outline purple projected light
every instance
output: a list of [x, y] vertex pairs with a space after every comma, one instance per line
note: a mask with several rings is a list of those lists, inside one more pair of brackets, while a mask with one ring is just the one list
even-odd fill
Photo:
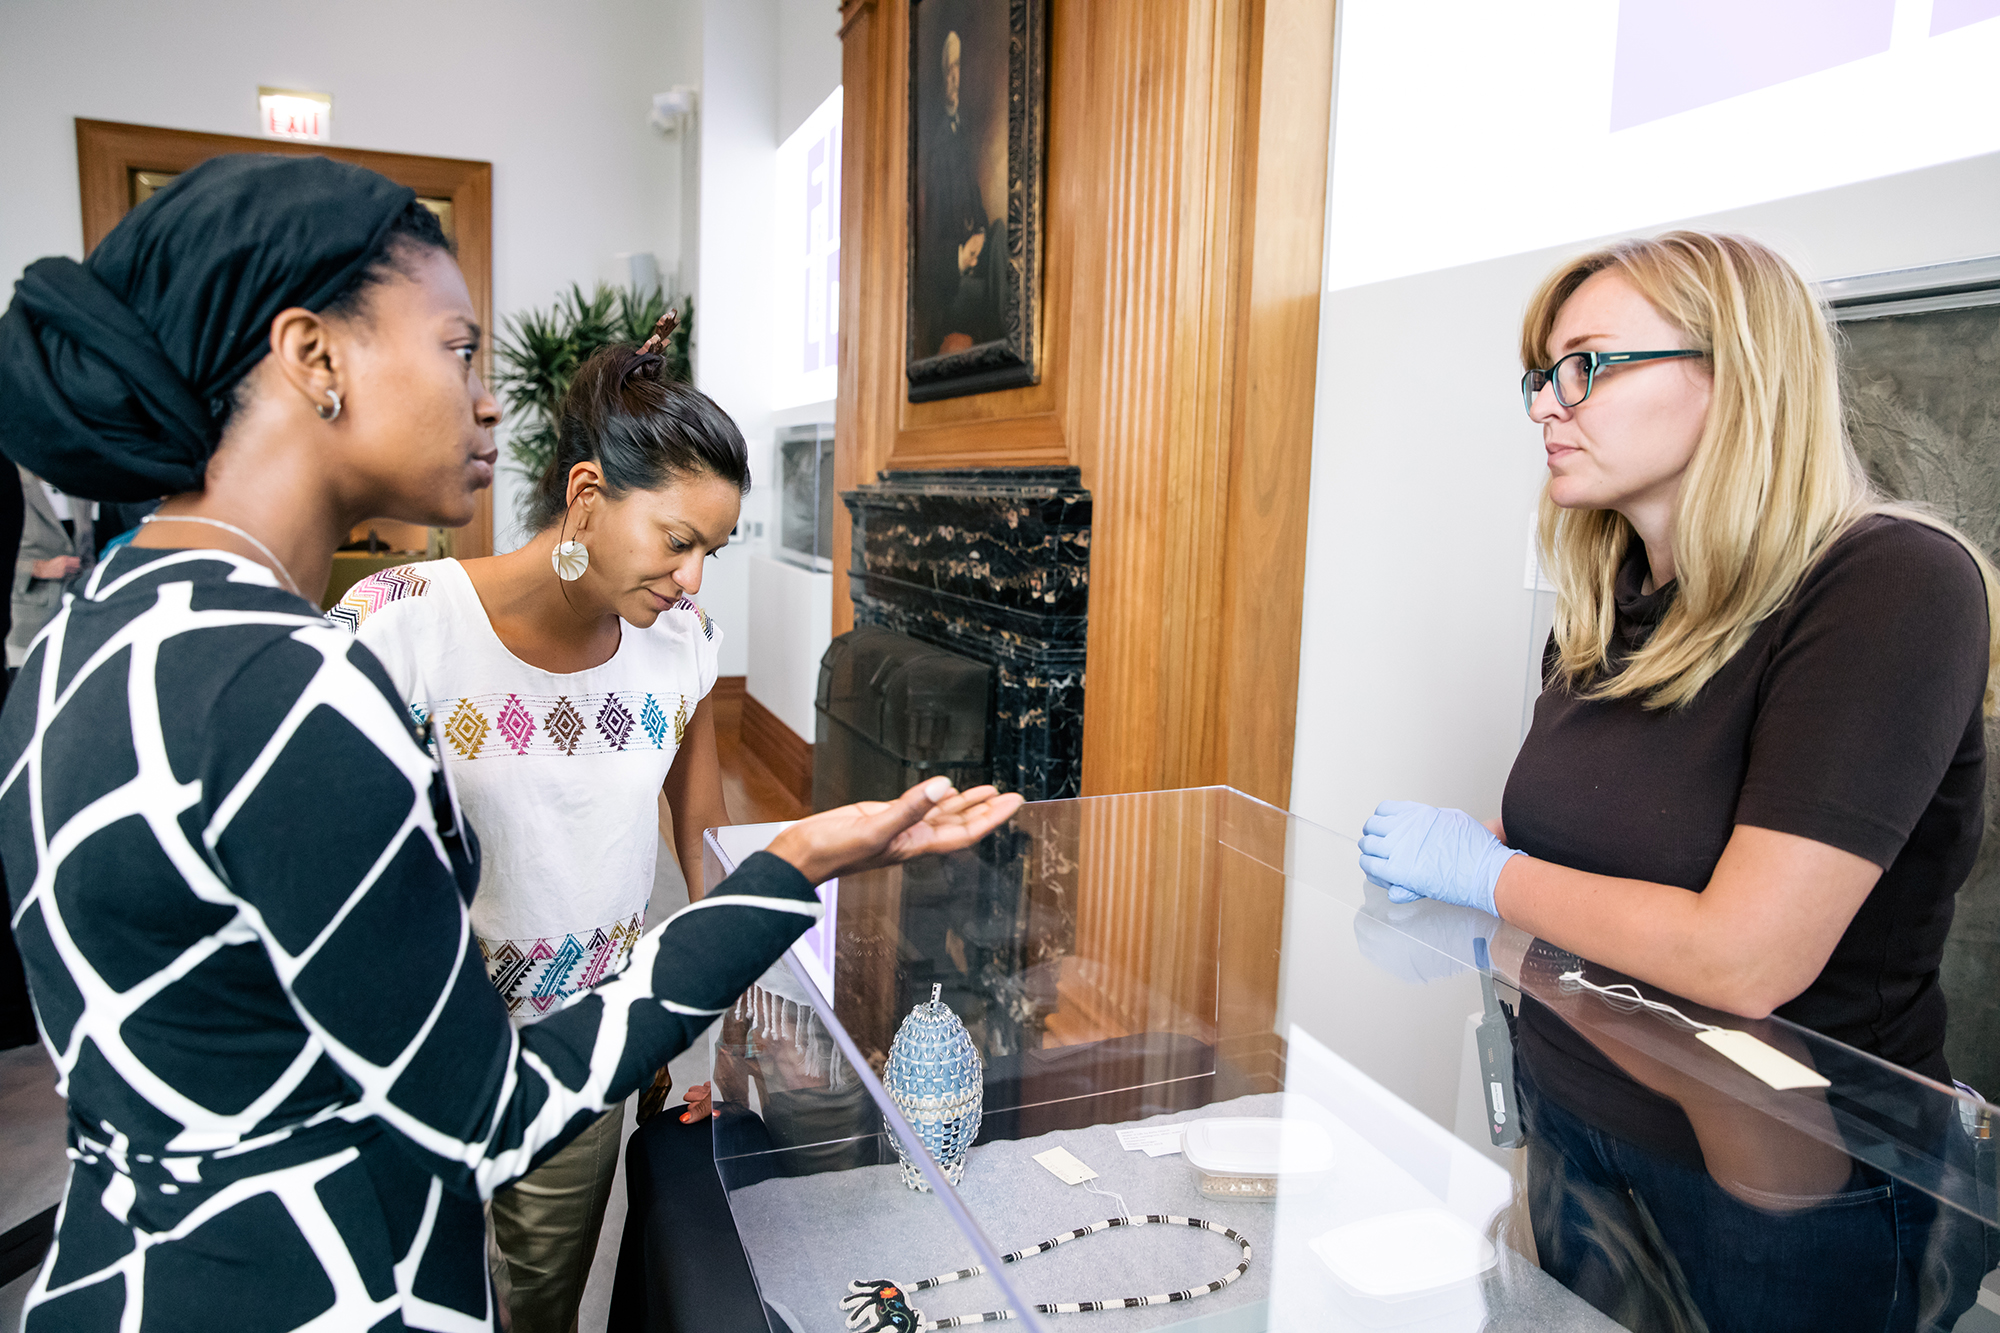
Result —
[[[1620, 0], [1610, 129], [1614, 132], [1808, 75], [1888, 50], [1896, 0], [1683, 0], [1670, 4], [1655, 0]], [[2000, 0], [1935, 0], [1937, 14], [1949, 7], [1995, 12]]]
[[1933, 0], [1930, 35], [1935, 36], [1979, 22], [2000, 17], [2000, 0]]

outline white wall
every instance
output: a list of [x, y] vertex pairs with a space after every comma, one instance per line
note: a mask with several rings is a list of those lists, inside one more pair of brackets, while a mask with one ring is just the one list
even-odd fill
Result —
[[777, 467], [771, 374], [776, 146], [839, 84], [838, 10], [823, 0], [701, 0], [700, 194], [695, 365], [697, 384], [733, 416], [748, 443], [753, 482], [736, 545], [710, 566], [701, 600], [726, 628], [723, 674], [745, 674], [749, 692], [808, 740], [813, 734], [810, 691], [802, 713], [796, 706], [796, 680], [815, 675], [827, 637], [801, 637], [801, 626], [830, 621], [830, 588], [822, 594], [827, 614], [804, 623], [788, 612], [785, 595], [768, 602], [761, 590], [773, 581], [761, 573], [774, 532]]
[[748, 668], [746, 691], [803, 738], [811, 741], [816, 733], [814, 708], [820, 661], [831, 638], [832, 576], [759, 555], [749, 557], [749, 595], [753, 611], [755, 642]]
[[[1520, 314], [1534, 286], [1560, 259], [1589, 247], [1582, 243], [1326, 294], [1323, 303], [1292, 805], [1300, 815], [1352, 835], [1379, 799], [1404, 797], [1494, 816], [1521, 732], [1523, 680], [1531, 655], [1530, 594], [1522, 588], [1527, 521], [1545, 472], [1538, 430], [1520, 409], [1516, 347]], [[2000, 251], [2000, 154], [1690, 220], [1688, 224], [1745, 232], [1780, 247], [1817, 280]], [[1466, 209], [1465, 226], [1478, 226], [1476, 207]]]
[[[696, 0], [599, 0], [587, 5], [550, 5], [534, 0], [441, 0], [423, 5], [376, 0], [292, 6], [209, 0], [197, 6], [118, 1], [9, 0], [0, 10], [0, 174], [7, 186], [0, 218], [0, 277], [9, 287], [25, 264], [42, 255], [82, 252], [73, 119], [83, 117], [243, 135], [256, 135], [259, 84], [327, 92], [333, 96], [335, 144], [487, 160], [494, 164], [494, 308], [497, 316], [547, 302], [568, 282], [594, 282], [610, 254], [651, 249], [669, 263], [679, 239], [680, 150], [647, 127], [651, 93], [699, 78], [698, 54], [682, 34], [699, 29]], [[507, 537], [518, 483], [504, 472], [495, 497], [496, 527]]]
[[783, 143], [841, 82], [842, 47], [839, 39], [840, 7], [826, 0], [777, 0], [778, 15], [776, 141]]

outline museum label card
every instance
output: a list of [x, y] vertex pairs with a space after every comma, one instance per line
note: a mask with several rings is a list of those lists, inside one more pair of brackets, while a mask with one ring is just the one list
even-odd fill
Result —
[[1127, 1151], [1142, 1150], [1150, 1157], [1178, 1154], [1182, 1148], [1182, 1127], [1177, 1124], [1152, 1127], [1120, 1129], [1116, 1132], [1120, 1147]]
[[1058, 1147], [1034, 1155], [1033, 1159], [1066, 1184], [1073, 1185], [1097, 1178], [1097, 1173], [1071, 1154], [1067, 1149]]
[[1770, 1046], [1746, 1031], [1719, 1029], [1697, 1033], [1697, 1038], [1773, 1088], [1780, 1090], [1830, 1087], [1830, 1081], [1814, 1070]]

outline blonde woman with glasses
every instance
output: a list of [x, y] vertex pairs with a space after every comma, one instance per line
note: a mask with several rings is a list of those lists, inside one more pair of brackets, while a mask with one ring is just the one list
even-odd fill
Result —
[[[1385, 801], [1363, 829], [1361, 867], [1398, 902], [1424, 897], [1483, 909], [1539, 938], [1523, 965], [1551, 966], [1558, 950], [1732, 1015], [1786, 1018], [1949, 1086], [1939, 968], [1956, 892], [1971, 870], [1983, 834], [1984, 715], [1992, 710], [1996, 574], [1983, 555], [1951, 527], [1876, 494], [1843, 432], [1833, 335], [1807, 284], [1779, 255], [1746, 238], [1684, 231], [1611, 245], [1560, 267], [1531, 299], [1522, 332], [1524, 402], [1546, 445], [1539, 545], [1559, 591], [1543, 691], [1493, 824], [1414, 802]], [[1516, 1035], [1530, 1150], [1530, 1208], [1543, 1267], [1630, 1327], [1949, 1329], [1983, 1271], [1976, 1240], [1920, 1193], [1841, 1152], [1704, 1098], [1694, 1082], [1589, 1043], [1545, 1007], [1525, 1000]], [[1938, 1125], [1935, 1152], [1962, 1152], [1955, 1126]]]

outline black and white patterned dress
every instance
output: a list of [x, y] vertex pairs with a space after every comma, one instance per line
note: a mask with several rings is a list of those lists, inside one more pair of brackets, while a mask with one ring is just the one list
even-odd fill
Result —
[[123, 549], [112, 555], [38, 639], [0, 718], [0, 850], [39, 1021], [69, 1100], [73, 1167], [54, 1246], [29, 1298], [25, 1329], [486, 1329], [492, 1327], [481, 1202], [638, 1088], [740, 994], [821, 912], [810, 885], [789, 865], [765, 854], [640, 943], [628, 968], [518, 1034], [488, 980], [467, 923], [478, 853], [457, 832], [446, 788], [369, 650], [276, 586], [264, 567], [220, 552]]

